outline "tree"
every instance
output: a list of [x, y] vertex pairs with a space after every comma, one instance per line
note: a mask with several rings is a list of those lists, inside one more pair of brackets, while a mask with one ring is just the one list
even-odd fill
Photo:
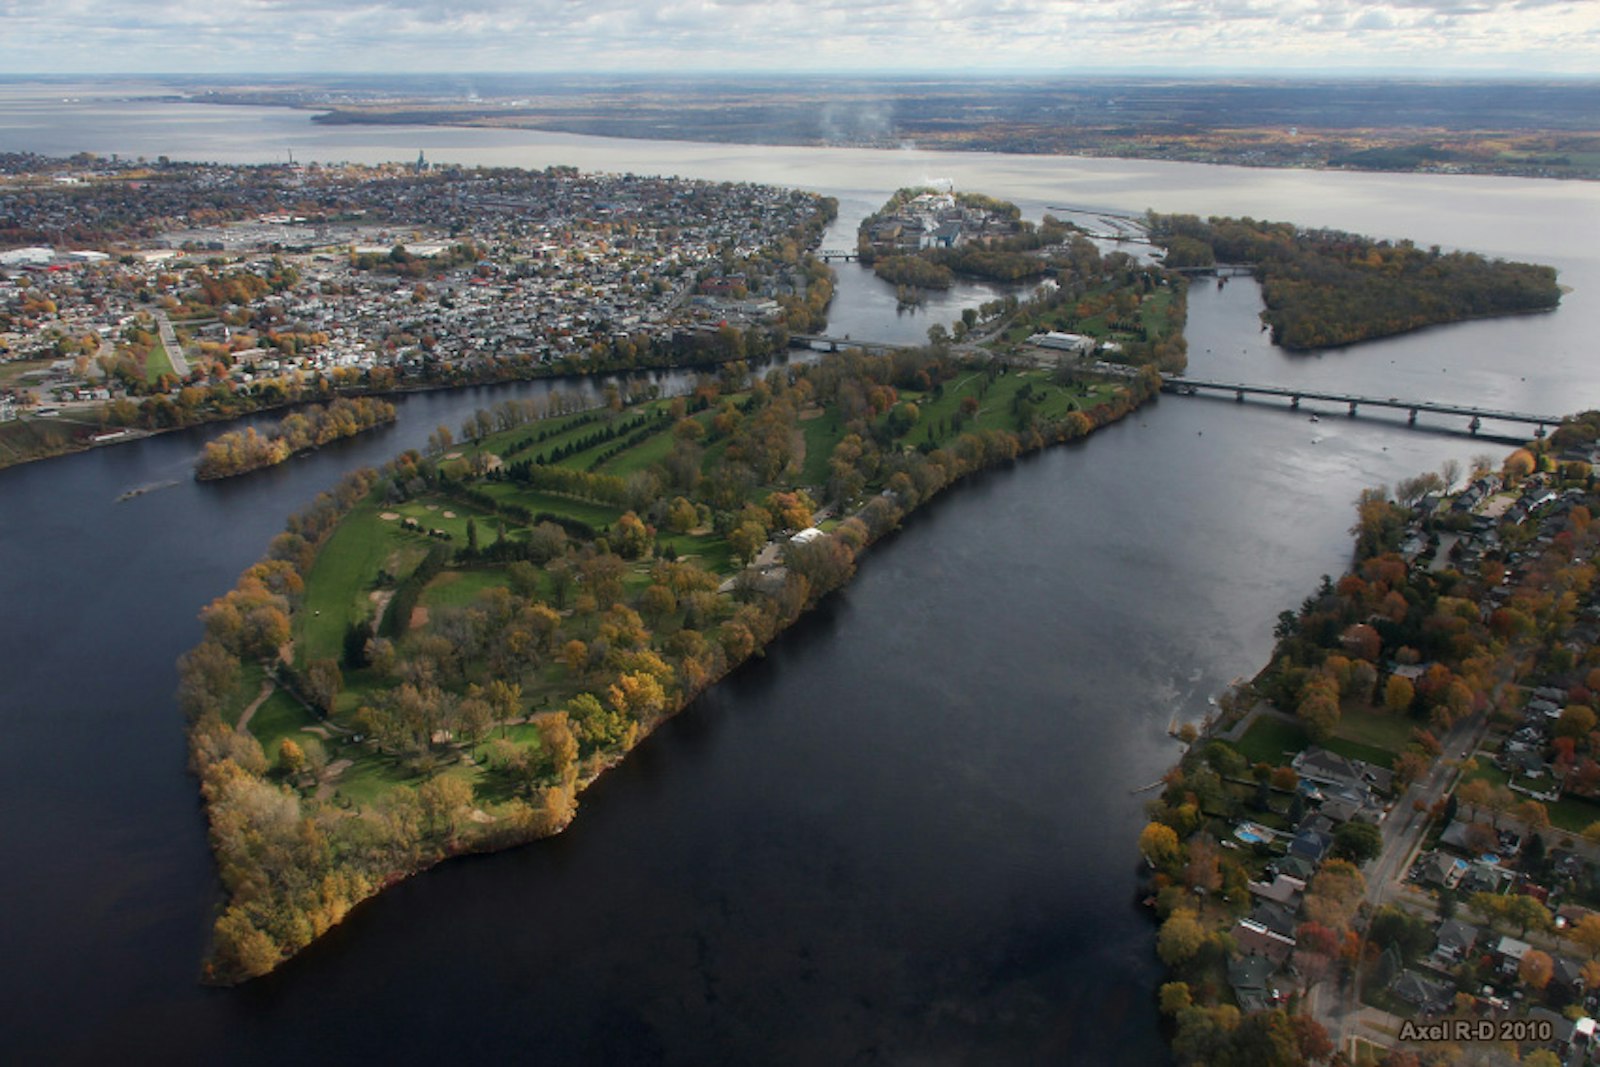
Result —
[[416, 791], [423, 817], [430, 833], [437, 834], [444, 832], [451, 841], [456, 837], [457, 814], [471, 804], [473, 797], [472, 785], [462, 778], [447, 774], [439, 774], [422, 784]]
[[1518, 974], [1520, 979], [1533, 989], [1542, 990], [1547, 986], [1553, 975], [1553, 960], [1548, 954], [1538, 949], [1530, 948], [1524, 954], [1518, 964]]
[[1578, 740], [1585, 738], [1595, 729], [1597, 718], [1595, 712], [1588, 707], [1580, 704], [1573, 704], [1564, 708], [1554, 728], [1554, 733], [1559, 737], [1566, 737]]
[[1188, 984], [1184, 982], [1167, 982], [1160, 987], [1159, 996], [1160, 1011], [1165, 1015], [1175, 1015], [1192, 1005], [1192, 996]]
[[1359, 864], [1367, 862], [1381, 853], [1383, 844], [1381, 832], [1378, 827], [1368, 823], [1351, 820], [1338, 827], [1334, 835], [1334, 851], [1336, 855]]
[[1404, 714], [1409, 710], [1415, 697], [1415, 691], [1412, 681], [1400, 675], [1391, 675], [1385, 687], [1385, 706], [1391, 713]]
[[337, 661], [330, 659], [319, 659], [311, 662], [307, 668], [306, 679], [308, 694], [316, 705], [327, 715], [333, 714], [338, 695], [342, 689], [343, 680]]
[[297, 776], [305, 771], [306, 759], [303, 750], [292, 738], [284, 737], [280, 742], [278, 750], [278, 761], [288, 775]]
[[1445, 460], [1440, 469], [1440, 475], [1445, 493], [1449, 493], [1461, 476], [1461, 463], [1457, 460], [1453, 458]]
[[216, 922], [214, 928], [214, 955], [218, 977], [228, 980], [256, 977], [272, 970], [284, 957], [276, 942], [253, 923], [247, 913], [237, 905], [232, 905]]
[[1162, 961], [1170, 967], [1179, 966], [1194, 957], [1206, 940], [1206, 934], [1192, 910], [1186, 909], [1180, 909], [1173, 912], [1163, 924], [1158, 934], [1157, 951]]
[[1573, 927], [1568, 936], [1586, 949], [1592, 958], [1600, 957], [1600, 914], [1591, 913], [1586, 915]]
[[1535, 898], [1520, 894], [1501, 898], [1506, 903], [1502, 904], [1504, 919], [1518, 928], [1520, 935], [1526, 935], [1530, 929], [1545, 933], [1551, 932], [1554, 928], [1553, 919], [1548, 909]]
[[1165, 868], [1176, 864], [1182, 856], [1182, 849], [1176, 834], [1171, 827], [1159, 822], [1151, 822], [1144, 828], [1139, 837], [1139, 850], [1149, 863], [1158, 868]]

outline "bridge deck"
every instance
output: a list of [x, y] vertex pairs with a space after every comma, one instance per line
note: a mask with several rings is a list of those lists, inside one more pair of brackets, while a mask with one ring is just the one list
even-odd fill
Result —
[[1439, 402], [1410, 400], [1393, 397], [1384, 398], [1303, 388], [1228, 382], [1168, 375], [1163, 381], [1163, 390], [1189, 392], [1208, 390], [1234, 393], [1239, 399], [1246, 395], [1278, 396], [1288, 398], [1297, 403], [1302, 400], [1316, 400], [1349, 405], [1354, 409], [1362, 406], [1388, 408], [1412, 412], [1426, 412], [1547, 426], [1558, 425], [1564, 417], [1559, 415], [1545, 415]]

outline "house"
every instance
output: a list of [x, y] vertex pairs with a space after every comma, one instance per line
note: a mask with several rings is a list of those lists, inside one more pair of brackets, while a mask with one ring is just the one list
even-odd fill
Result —
[[1293, 939], [1297, 924], [1297, 910], [1289, 905], [1269, 900], [1258, 900], [1250, 915], [1250, 919], [1271, 931], [1287, 938]]
[[1468, 869], [1466, 862], [1437, 851], [1433, 851], [1421, 857], [1413, 867], [1413, 876], [1418, 883], [1449, 889], [1455, 889]]
[[1552, 982], [1560, 985], [1571, 991], [1575, 997], [1580, 997], [1586, 992], [1587, 984], [1582, 975], [1582, 964], [1572, 958], [1564, 956], [1558, 956], [1553, 959]]
[[1277, 968], [1271, 960], [1262, 956], [1246, 956], [1230, 960], [1227, 966], [1229, 983], [1233, 990], [1240, 1010], [1247, 1013], [1262, 1010], [1279, 1003], [1284, 997], [1273, 981]]
[[1364, 804], [1348, 797], [1336, 796], [1324, 801], [1317, 812], [1336, 826], [1351, 821], [1377, 822], [1369, 808]]
[[1501, 972], [1510, 976], [1516, 974], [1522, 958], [1531, 948], [1530, 944], [1508, 936], [1502, 936], [1490, 950]]
[[[1484, 843], [1493, 838], [1493, 827], [1487, 823], [1466, 822], [1459, 819], [1453, 821], [1440, 836], [1438, 843], [1464, 855], [1476, 856], [1482, 850], [1475, 845], [1483, 842], [1475, 842], [1473, 838], [1482, 838]], [[1484, 828], [1475, 834], [1472, 829], [1476, 825]]]
[[1288, 850], [1289, 854], [1306, 860], [1313, 864], [1319, 864], [1326, 857], [1334, 842], [1330, 835], [1314, 830], [1307, 830], [1297, 834], [1290, 843]]
[[1281, 967], [1291, 958], [1296, 944], [1295, 939], [1274, 932], [1252, 919], [1243, 918], [1238, 920], [1230, 932], [1240, 951], [1247, 956], [1258, 956], [1271, 960], [1276, 965]]
[[1306, 883], [1316, 872], [1316, 864], [1301, 857], [1291, 855], [1287, 855], [1276, 860], [1266, 869], [1266, 873], [1276, 876], [1288, 876]]
[[1304, 892], [1306, 885], [1305, 881], [1279, 873], [1270, 883], [1253, 881], [1247, 882], [1247, 890], [1251, 895], [1286, 906], [1293, 907], [1297, 906], [1300, 894]]
[[1451, 1008], [1454, 1002], [1454, 988], [1447, 983], [1426, 977], [1410, 969], [1404, 969], [1390, 983], [1389, 989], [1394, 996], [1426, 1015], [1443, 1013]]
[[1363, 794], [1373, 790], [1388, 794], [1392, 786], [1392, 772], [1361, 761], [1348, 758], [1312, 745], [1297, 755], [1291, 765], [1301, 778], [1321, 786], [1354, 788]]
[[1460, 963], [1478, 942], [1481, 933], [1475, 926], [1450, 918], [1441, 923], [1436, 933], [1436, 944], [1432, 958], [1433, 965], [1446, 969], [1451, 969]]

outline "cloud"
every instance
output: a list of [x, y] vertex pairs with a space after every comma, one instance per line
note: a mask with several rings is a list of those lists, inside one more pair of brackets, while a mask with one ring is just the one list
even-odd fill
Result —
[[62, 0], [46, 5], [0, 0], [0, 68], [9, 71], [80, 70], [84, 54], [116, 57], [111, 69], [230, 71], [248, 70], [619, 71], [666, 70], [688, 74], [746, 70], [1031, 70], [1159, 66], [1176, 71], [1199, 66], [1243, 69], [1366, 66], [1386, 61], [1408, 68], [1523, 65], [1527, 70], [1600, 74], [1600, 4], [1587, 0], [886, 0], [371, 0]]

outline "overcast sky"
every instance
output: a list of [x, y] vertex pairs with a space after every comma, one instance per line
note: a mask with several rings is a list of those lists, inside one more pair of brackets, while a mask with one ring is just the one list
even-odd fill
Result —
[[1126, 69], [1275, 71], [1387, 71], [1600, 75], [1600, 0], [880, 0], [121, 0], [0, 0], [0, 73], [202, 72], [663, 71], [678, 73], [811, 70], [1064, 73]]

